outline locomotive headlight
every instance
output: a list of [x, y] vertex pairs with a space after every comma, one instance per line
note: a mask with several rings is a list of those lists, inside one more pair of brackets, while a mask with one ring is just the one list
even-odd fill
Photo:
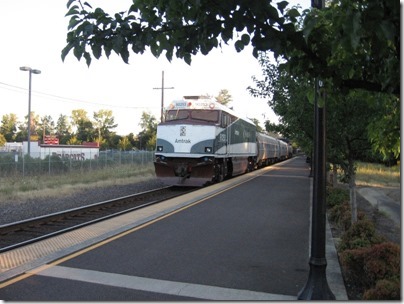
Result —
[[162, 152], [163, 150], [163, 146], [157, 146], [157, 150], [158, 152]]
[[212, 153], [213, 150], [212, 147], [205, 147], [205, 153]]
[[165, 157], [161, 155], [157, 155], [155, 159], [156, 162], [164, 162], [166, 158]]

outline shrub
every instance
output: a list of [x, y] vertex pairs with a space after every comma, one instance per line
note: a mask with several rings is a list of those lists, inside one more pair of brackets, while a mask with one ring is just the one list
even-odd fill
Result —
[[366, 290], [363, 296], [363, 300], [400, 300], [400, 281], [398, 280], [390, 280], [384, 279], [377, 282], [375, 287], [370, 289]]
[[329, 211], [329, 220], [336, 224], [340, 229], [347, 230], [351, 225], [351, 210], [350, 205], [346, 202], [343, 203], [334, 205]]
[[346, 189], [327, 187], [326, 189], [326, 196], [327, 206], [330, 208], [334, 207], [334, 206], [342, 204], [346, 202], [349, 202], [349, 193]]
[[342, 266], [345, 272], [347, 282], [353, 282], [364, 290], [370, 289], [367, 296], [373, 296], [375, 297], [388, 294], [390, 295], [397, 291], [397, 289], [393, 283], [381, 282], [377, 285], [378, 282], [382, 280], [400, 281], [400, 247], [396, 244], [389, 242], [384, 242], [386, 243], [377, 244], [370, 247], [366, 247], [346, 250], [340, 253], [340, 258]]
[[366, 275], [371, 281], [375, 282], [382, 279], [389, 278], [396, 279], [400, 277], [400, 248], [398, 245], [391, 242], [384, 242], [386, 243], [377, 244], [365, 251], [365, 257], [364, 270]]
[[341, 241], [339, 245], [339, 250], [341, 251], [349, 249], [354, 249], [364, 247], [369, 247], [375, 244], [383, 242], [384, 240], [381, 236], [377, 234], [375, 228], [374, 223], [367, 219], [363, 219], [351, 225], [351, 227], [346, 231], [344, 233], [341, 238]]

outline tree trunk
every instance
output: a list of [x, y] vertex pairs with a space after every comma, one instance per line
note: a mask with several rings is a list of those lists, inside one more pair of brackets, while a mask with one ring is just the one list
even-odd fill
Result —
[[351, 215], [351, 222], [352, 224], [356, 222], [357, 222], [357, 210], [356, 189], [356, 174], [354, 164], [354, 162], [351, 158], [349, 161], [349, 166], [348, 170], [349, 174], [349, 191], [350, 195]]

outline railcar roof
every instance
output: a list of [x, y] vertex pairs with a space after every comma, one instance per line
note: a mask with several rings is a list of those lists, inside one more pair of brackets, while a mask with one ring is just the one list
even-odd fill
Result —
[[226, 106], [219, 103], [212, 98], [205, 97], [191, 96], [184, 96], [184, 98], [182, 99], [172, 101], [165, 109], [166, 111], [170, 110], [191, 109], [219, 110], [221, 110], [246, 121], [252, 124], [254, 124], [250, 119], [241, 114], [234, 111]]

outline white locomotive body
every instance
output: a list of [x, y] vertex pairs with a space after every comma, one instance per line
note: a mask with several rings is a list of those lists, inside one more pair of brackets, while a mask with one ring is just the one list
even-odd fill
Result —
[[155, 169], [157, 177], [165, 183], [172, 185], [193, 185], [198, 186], [220, 181], [225, 178], [244, 173], [252, 169], [257, 155], [256, 126], [248, 119], [239, 117], [235, 112], [211, 99], [198, 97], [184, 97], [184, 99], [172, 102], [166, 111], [165, 120], [157, 126], [157, 136], [155, 162]]

